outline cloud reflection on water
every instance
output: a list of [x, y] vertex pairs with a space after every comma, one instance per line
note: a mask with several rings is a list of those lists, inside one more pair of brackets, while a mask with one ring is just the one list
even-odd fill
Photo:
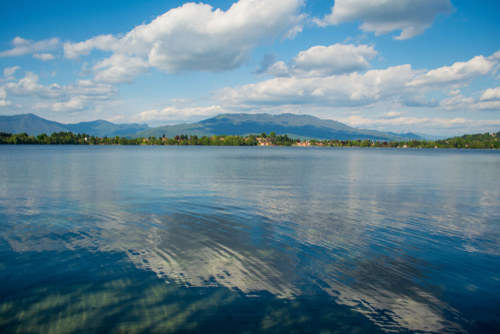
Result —
[[[241, 151], [217, 151], [200, 162], [193, 152], [169, 151], [144, 163], [125, 152], [118, 158], [97, 156], [101, 171], [80, 169], [77, 160], [68, 171], [61, 170], [62, 178], [72, 182], [55, 182], [56, 175], [49, 176], [48, 185], [58, 184], [51, 189], [42, 183], [30, 184], [22, 191], [12, 187], [2, 191], [2, 211], [7, 214], [3, 220], [2, 235], [15, 252], [89, 250], [93, 252], [124, 253], [137, 268], [153, 272], [167, 283], [193, 288], [224, 287], [251, 294], [262, 290], [290, 301], [312, 292], [304, 287], [311, 285], [333, 296], [337, 302], [356, 310], [387, 331], [464, 332], [461, 323], [470, 318], [442, 299], [443, 287], [431, 278], [442, 260], [439, 253], [466, 243], [484, 252], [497, 255], [498, 245], [491, 236], [499, 227], [491, 227], [489, 220], [497, 216], [493, 205], [482, 206], [483, 212], [476, 211], [477, 203], [471, 203], [468, 211], [463, 210], [463, 193], [451, 192], [447, 189], [467, 191], [470, 198], [484, 202], [484, 192], [499, 195], [492, 184], [482, 184], [483, 189], [466, 180], [457, 185], [441, 171], [440, 167], [419, 162], [422, 157], [392, 155], [338, 151], [328, 153], [313, 151], [306, 161], [298, 160], [296, 151], [282, 150], [275, 154], [250, 151], [252, 158], [240, 166]], [[27, 179], [33, 178], [38, 173], [27, 167]], [[411, 169], [414, 163], [427, 174], [416, 174], [420, 169]], [[499, 202], [497, 197], [489, 197], [491, 203]], [[80, 159], [88, 153], [69, 157]], [[59, 191], [67, 196], [56, 196]]]

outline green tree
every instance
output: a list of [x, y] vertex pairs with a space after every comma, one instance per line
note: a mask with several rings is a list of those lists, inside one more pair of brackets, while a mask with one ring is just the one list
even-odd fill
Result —
[[275, 138], [276, 137], [276, 133], [273, 131], [271, 131], [270, 136], [270, 138]]

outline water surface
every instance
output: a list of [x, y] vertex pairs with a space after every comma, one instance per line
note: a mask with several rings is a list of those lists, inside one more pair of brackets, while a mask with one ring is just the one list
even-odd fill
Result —
[[266, 332], [356, 333], [377, 332], [499, 333], [500, 325], [500, 151], [393, 149], [216, 147], [159, 147], [1, 146], [0, 157], [0, 331], [8, 333], [91, 333], [185, 333], [192, 332], [237, 333]]

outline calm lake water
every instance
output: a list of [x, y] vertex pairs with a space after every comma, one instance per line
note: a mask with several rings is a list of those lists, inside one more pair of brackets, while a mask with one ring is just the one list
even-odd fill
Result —
[[253, 148], [238, 147], [0, 146], [0, 333], [301, 333], [375, 333], [379, 332], [500, 333], [500, 151], [427, 150], [419, 149]]

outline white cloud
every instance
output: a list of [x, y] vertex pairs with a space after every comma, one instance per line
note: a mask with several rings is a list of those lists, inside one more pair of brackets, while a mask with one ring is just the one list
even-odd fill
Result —
[[77, 96], [83, 100], [109, 100], [115, 97], [118, 93], [118, 89], [112, 85], [101, 83], [96, 83], [90, 80], [77, 80], [77, 82], [63, 87], [63, 89], [68, 95], [73, 96]]
[[492, 89], [486, 90], [477, 100], [472, 97], [465, 97], [461, 94], [459, 94], [443, 100], [440, 104], [443, 110], [448, 111], [496, 111], [500, 110], [500, 87]]
[[64, 53], [64, 57], [70, 59], [77, 59], [83, 55], [87, 55], [94, 49], [99, 49], [105, 51], [116, 51], [119, 46], [119, 39], [118, 39], [111, 35], [101, 35], [88, 40], [83, 42], [76, 43], [72, 43], [68, 42], [63, 45]]
[[135, 115], [132, 119], [136, 121], [145, 122], [163, 121], [167, 121], [190, 118], [202, 116], [205, 117], [210, 116], [214, 116], [218, 114], [225, 113], [226, 111], [218, 105], [206, 107], [187, 107], [185, 108], [167, 107], [162, 110], [155, 110], [145, 111], [139, 114]]
[[138, 57], [130, 57], [118, 54], [115, 54], [97, 64], [92, 68], [96, 72], [94, 80], [99, 82], [114, 83], [132, 83], [137, 75], [147, 72], [149, 66], [147, 62]]
[[56, 58], [51, 54], [49, 53], [44, 53], [40, 54], [36, 53], [32, 55], [34, 57], [32, 58], [38, 59], [43, 61], [52, 60]]
[[456, 88], [468, 85], [472, 79], [480, 75], [486, 75], [492, 70], [497, 63], [497, 61], [491, 59], [490, 57], [486, 58], [482, 56], [477, 56], [467, 62], [458, 62], [450, 66], [446, 66], [433, 70], [431, 70], [415, 78], [410, 82], [409, 82], [407, 86], [424, 87], [428, 90], [432, 90], [442, 88]]
[[364, 70], [370, 67], [369, 60], [373, 59], [378, 53], [373, 46], [363, 45], [353, 45], [335, 44], [330, 46], [315, 46], [305, 51], [302, 51], [292, 59], [292, 65], [289, 67], [282, 62], [278, 62], [270, 68], [269, 73], [276, 76], [323, 76], [337, 74], [347, 73]]
[[0, 107], [9, 106], [12, 104], [10, 101], [0, 100]]
[[471, 110], [474, 108], [475, 102], [473, 98], [472, 97], [466, 98], [461, 94], [459, 94], [443, 100], [442, 100], [440, 104], [441, 108], [445, 110], [446, 111], [466, 111]]
[[0, 88], [0, 99], [5, 99], [7, 96], [6, 92], [3, 86], [1, 87]]
[[26, 72], [25, 77], [21, 79], [16, 83], [8, 83], [4, 85], [4, 88], [9, 94], [19, 96], [33, 96], [43, 98], [56, 98], [65, 95], [59, 84], [55, 84], [48, 86], [44, 86], [38, 83], [39, 77], [35, 74], [31, 72]]
[[[444, 91], [468, 85], [475, 77], [489, 74], [498, 62], [493, 61], [491, 57], [478, 56], [467, 62], [462, 62], [432, 70], [413, 70], [410, 65], [402, 65], [376, 70], [369, 70], [364, 73], [353, 72], [349, 74], [317, 76], [307, 76], [281, 62], [277, 62], [269, 69], [269, 73], [273, 73], [277, 78], [233, 88], [224, 88], [217, 91], [215, 97], [223, 107], [241, 110], [251, 108], [286, 104], [340, 107], [348, 107], [371, 106], [383, 103], [398, 106], [436, 108], [441, 104], [434, 98], [427, 98], [427, 93], [437, 91]], [[456, 100], [445, 100], [441, 105], [444, 110], [450, 110], [459, 98], [455, 95]], [[495, 101], [489, 105], [483, 104], [472, 110], [496, 109]], [[452, 93], [460, 94], [459, 90]]]
[[13, 49], [1, 52], [0, 53], [0, 57], [19, 56], [31, 53], [47, 51], [52, 50], [58, 47], [61, 41], [57, 38], [54, 38], [37, 42], [32, 41], [23, 39], [19, 37], [15, 37], [12, 43], [15, 47]]
[[366, 32], [374, 32], [377, 36], [391, 32], [395, 30], [402, 30], [400, 35], [394, 38], [398, 40], [405, 40], [421, 34], [432, 25], [436, 16], [440, 14], [450, 14], [453, 9], [450, 0], [335, 0], [331, 15], [326, 16], [323, 20], [314, 20], [320, 25], [326, 25], [330, 24], [335, 25], [346, 22], [363, 21], [359, 28]]
[[[98, 36], [80, 43], [65, 43], [64, 48], [64, 57], [72, 59], [88, 54], [93, 48], [111, 52], [115, 55], [104, 61], [105, 67], [113, 73], [104, 74], [99, 78], [104, 81], [111, 77], [111, 82], [122, 79], [129, 83], [130, 78], [144, 71], [144, 63], [169, 73], [188, 71], [218, 72], [238, 68], [249, 59], [251, 51], [264, 39], [273, 39], [279, 36], [291, 38], [302, 29], [303, 16], [297, 13], [303, 0], [279, 0], [270, 2], [266, 0], [240, 0], [225, 12], [219, 9], [214, 10], [211, 6], [203, 4], [187, 3], [158, 17], [150, 23], [138, 26], [121, 38], [110, 36]], [[122, 57], [135, 57], [135, 61], [125, 61]]]
[[408, 113], [408, 111], [402, 112], [392, 111], [381, 114], [381, 115], [378, 116], [378, 118], [387, 118], [385, 119], [391, 118], [395, 118], [403, 115]]
[[492, 88], [488, 89], [480, 96], [479, 100], [482, 101], [488, 102], [491, 101], [500, 101], [500, 87], [495, 87], [497, 88]]
[[355, 73], [322, 77], [280, 77], [256, 83], [234, 88], [225, 88], [218, 91], [216, 97], [225, 104], [262, 105], [291, 104], [308, 104], [338, 106], [359, 106], [368, 105], [381, 100], [394, 99], [405, 93], [405, 84], [422, 71], [412, 70], [410, 65], [403, 65], [381, 70], [370, 70], [363, 74]]
[[65, 111], [74, 111], [87, 109], [93, 107], [97, 108], [104, 100], [107, 103], [115, 98], [118, 93], [117, 88], [111, 85], [102, 83], [96, 83], [90, 80], [79, 80], [75, 83], [73, 83], [63, 86], [56, 84], [46, 86], [39, 83], [39, 77], [32, 72], [26, 72], [25, 77], [16, 82], [7, 83], [2, 87], [3, 91], [2, 95], [6, 95], [7, 92], [10, 95], [39, 98], [51, 100], [53, 102], [42, 102], [38, 103], [33, 107], [36, 109], [45, 109], [50, 108], [54, 111], [62, 112]]
[[269, 67], [268, 71], [267, 71], [270, 75], [278, 77], [286, 76], [290, 76], [290, 70], [286, 63], [282, 61], [279, 61]]
[[5, 91], [12, 95], [21, 96], [29, 96], [43, 98], [61, 98], [78, 96], [82, 99], [93, 100], [106, 100], [112, 98], [117, 94], [118, 90], [114, 87], [108, 84], [99, 83], [95, 83], [89, 80], [79, 80], [75, 83], [73, 83], [63, 86], [56, 84], [45, 86], [38, 83], [39, 79], [38, 75], [31, 72], [26, 72], [25, 77], [21, 79], [16, 83], [8, 83], [3, 86]]
[[331, 74], [344, 73], [363, 70], [369, 67], [370, 65], [367, 59], [373, 59], [378, 53], [374, 50], [373, 46], [361, 45], [350, 45], [336, 44], [328, 47], [322, 46], [316, 46], [304, 51], [300, 52], [293, 60], [297, 67], [308, 71], [318, 70], [323, 74]]
[[78, 97], [74, 97], [69, 100], [69, 101], [65, 102], [61, 102], [55, 103], [52, 106], [52, 110], [57, 112], [76, 111], [84, 109], [84, 107], [82, 103], [82, 100]]
[[18, 36], [19, 37], [15, 37], [11, 43], [12, 44], [17, 47], [18, 46], [26, 46], [31, 44], [32, 42], [32, 41], [24, 39]]
[[8, 67], [4, 69], [4, 76], [7, 77], [11, 76], [19, 69], [21, 68], [19, 66], [15, 66], [13, 67]]

